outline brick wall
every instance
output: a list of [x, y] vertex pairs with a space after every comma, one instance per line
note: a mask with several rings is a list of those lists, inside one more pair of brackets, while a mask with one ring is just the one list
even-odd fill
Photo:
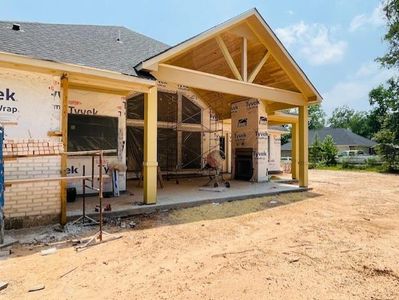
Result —
[[[7, 228], [13, 228], [51, 222], [59, 216], [60, 212], [60, 181], [44, 181], [42, 182], [19, 183], [6, 186], [5, 195], [5, 212], [6, 222], [8, 219]], [[61, 169], [61, 155], [51, 155], [15, 156], [9, 157], [5, 156], [4, 169], [5, 167], [5, 180], [20, 179], [27, 179], [43, 177], [59, 177]], [[49, 147], [53, 147], [53, 143], [49, 143]]]

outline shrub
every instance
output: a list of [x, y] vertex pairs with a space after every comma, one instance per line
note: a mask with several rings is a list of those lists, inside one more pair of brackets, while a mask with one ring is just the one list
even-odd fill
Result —
[[336, 147], [333, 139], [332, 136], [328, 135], [329, 136], [326, 136], [322, 144], [322, 148], [323, 158], [324, 163], [328, 166], [336, 165], [337, 161], [336, 160], [336, 156], [338, 153], [338, 151]]

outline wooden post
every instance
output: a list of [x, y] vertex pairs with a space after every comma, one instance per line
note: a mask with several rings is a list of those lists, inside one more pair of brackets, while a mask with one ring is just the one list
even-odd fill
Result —
[[150, 88], [148, 93], [144, 94], [144, 160], [143, 164], [144, 174], [144, 204], [155, 204], [157, 197], [157, 168], [158, 164], [157, 159], [157, 87]]
[[298, 179], [298, 169], [299, 145], [299, 141], [298, 124], [294, 123], [293, 122], [292, 126], [291, 147], [292, 145], [291, 154], [292, 157], [291, 162], [291, 167], [292, 179]]
[[248, 81], [248, 75], [247, 50], [247, 44], [248, 46], [247, 38], [245, 37], [243, 37], [242, 44], [241, 69], [241, 76], [243, 81], [246, 82]]
[[299, 106], [299, 187], [308, 187], [308, 106]]
[[[62, 141], [65, 153], [68, 149], [68, 90], [68, 84], [69, 86], [67, 74], [64, 74], [61, 79], [61, 88], [62, 98], [61, 109], [61, 121]], [[66, 214], [67, 210], [67, 180], [61, 180], [61, 212], [60, 221], [61, 225], [65, 225], [67, 222], [67, 218]], [[67, 155], [62, 153], [61, 158], [61, 177], [67, 177]]]

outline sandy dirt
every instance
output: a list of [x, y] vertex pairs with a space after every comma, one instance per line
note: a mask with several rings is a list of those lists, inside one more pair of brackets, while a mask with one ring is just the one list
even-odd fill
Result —
[[[310, 178], [313, 191], [299, 194], [290, 194], [173, 211], [155, 216], [136, 218], [138, 226], [133, 229], [108, 228], [124, 236], [120, 239], [91, 247], [81, 252], [76, 252], [71, 244], [59, 245], [56, 254], [41, 257], [42, 246], [17, 246], [12, 256], [5, 260], [0, 260], [0, 281], [9, 281], [8, 288], [0, 292], [0, 298], [13, 299], [191, 299], [399, 299], [399, 176], [372, 173], [325, 171], [310, 171]], [[39, 284], [46, 285], [44, 290], [28, 293], [28, 289]]]

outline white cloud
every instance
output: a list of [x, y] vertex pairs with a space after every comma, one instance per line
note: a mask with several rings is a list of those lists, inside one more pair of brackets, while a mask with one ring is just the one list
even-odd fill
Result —
[[342, 40], [334, 40], [333, 35], [335, 28], [329, 28], [325, 25], [316, 23], [312, 24], [307, 24], [302, 21], [298, 23], [284, 28], [279, 28], [275, 31], [284, 44], [293, 50], [298, 51], [303, 58], [313, 65], [322, 65], [334, 63], [341, 61], [346, 51], [347, 43]]
[[289, 10], [288, 9], [287, 14], [291, 15], [291, 16], [295, 14], [293, 10]]
[[385, 24], [385, 18], [383, 9], [384, 5], [383, 1], [375, 8], [371, 14], [362, 14], [355, 16], [352, 20], [350, 24], [349, 30], [350, 32], [354, 32], [360, 29], [361, 28], [369, 26], [377, 27], [381, 26]]
[[330, 90], [323, 94], [324, 96], [323, 107], [329, 116], [335, 107], [347, 105], [357, 110], [368, 110], [369, 108], [368, 95], [371, 90], [381, 84], [394, 75], [394, 71], [380, 68], [378, 64], [374, 62], [371, 62], [364, 64], [353, 74], [347, 77], [346, 80], [343, 80], [334, 85]]

